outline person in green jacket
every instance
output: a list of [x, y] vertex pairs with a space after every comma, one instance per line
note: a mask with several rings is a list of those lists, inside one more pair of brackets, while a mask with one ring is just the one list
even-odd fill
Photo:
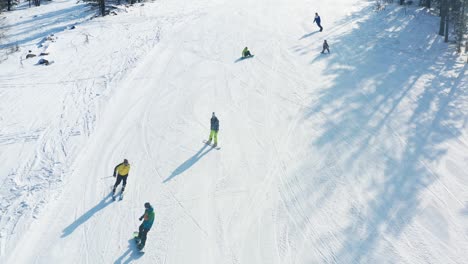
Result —
[[147, 236], [147, 234], [151, 228], [153, 224], [155, 217], [154, 209], [153, 208], [149, 202], [144, 203], [145, 210], [144, 214], [138, 219], [141, 221], [143, 220], [142, 224], [139, 227], [139, 231], [138, 238], [137, 238], [139, 242], [137, 246], [140, 250], [144, 248], [146, 242]]
[[252, 57], [253, 56], [250, 52], [248, 48], [249, 47], [245, 47], [242, 52], [242, 57], [244, 58], [248, 57]]

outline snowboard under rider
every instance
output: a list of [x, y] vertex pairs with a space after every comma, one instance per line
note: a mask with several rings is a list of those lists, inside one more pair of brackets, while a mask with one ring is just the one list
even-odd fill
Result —
[[243, 58], [248, 57], [254, 56], [250, 53], [250, 52], [248, 48], [249, 47], [245, 47], [242, 52], [242, 56]]
[[116, 177], [116, 181], [113, 188], [112, 193], [114, 196], [116, 189], [121, 182], [123, 182], [122, 188], [121, 192], [123, 193], [125, 189], [127, 183], [127, 179], [129, 172], [130, 168], [130, 164], [129, 164], [127, 159], [124, 159], [124, 161], [116, 166], [114, 169], [114, 171], [113, 176]]
[[143, 220], [142, 224], [139, 227], [139, 231], [138, 238], [139, 242], [137, 246], [141, 250], [145, 245], [147, 238], [147, 234], [150, 230], [153, 224], [155, 216], [154, 210], [150, 203], [148, 202], [147, 202], [144, 204], [145, 210], [144, 214], [138, 219], [141, 221]]
[[213, 112], [212, 115], [212, 117], [210, 121], [210, 127], [211, 129], [208, 142], [210, 144], [212, 140], [213, 138], [214, 140], [214, 145], [212, 146], [216, 147], [217, 145], [217, 136], [219, 129], [219, 121], [215, 115], [215, 112]]
[[327, 52], [330, 53], [329, 46], [326, 40], [324, 40], [323, 47], [323, 49], [321, 53], [323, 54], [325, 51], [325, 50], [329, 51]]
[[315, 17], [313, 23], [316, 23], [319, 28], [320, 28], [320, 32], [322, 32], [323, 28], [321, 25], [321, 19], [319, 15], [317, 14], [319, 13], [315, 13]]

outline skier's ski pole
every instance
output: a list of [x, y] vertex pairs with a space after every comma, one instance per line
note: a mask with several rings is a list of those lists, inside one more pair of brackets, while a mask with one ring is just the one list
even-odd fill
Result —
[[113, 177], [112, 174], [111, 176], [101, 177], [101, 179], [103, 179]]

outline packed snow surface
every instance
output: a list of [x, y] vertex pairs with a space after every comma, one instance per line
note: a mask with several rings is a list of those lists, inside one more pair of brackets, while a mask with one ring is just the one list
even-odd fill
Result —
[[[373, 1], [349, 0], [312, 1], [308, 0], [163, 0], [119, 7], [109, 16], [96, 18], [96, 8], [74, 1], [57, 0], [29, 9], [26, 3], [0, 17], [0, 101], [0, 263], [216, 263], [465, 263], [468, 250], [468, 202], [467, 65], [437, 33], [438, 19], [425, 9], [391, 4], [377, 12]], [[153, 204], [157, 216], [143, 252], [137, 250], [131, 236], [139, 227], [145, 201]], [[113, 168], [126, 157], [131, 165], [124, 200], [113, 202], [110, 196]], [[220, 119], [219, 151], [202, 143], [208, 138], [212, 111]], [[255, 57], [240, 61], [241, 50], [247, 45]], [[321, 14], [323, 33], [312, 23], [315, 12]], [[331, 54], [320, 54], [325, 38], [330, 46]], [[51, 65], [37, 65], [40, 58], [48, 59]], [[24, 59], [28, 53], [45, 55]]]

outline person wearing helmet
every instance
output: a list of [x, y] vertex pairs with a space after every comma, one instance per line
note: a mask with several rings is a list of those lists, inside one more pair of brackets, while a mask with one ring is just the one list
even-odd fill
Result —
[[154, 210], [150, 203], [148, 202], [144, 203], [145, 210], [144, 214], [138, 219], [141, 221], [143, 220], [142, 224], [139, 227], [139, 233], [137, 239], [139, 242], [137, 246], [140, 250], [144, 247], [146, 242], [147, 236], [147, 234], [151, 228], [153, 224], [155, 216]]
[[248, 48], [249, 47], [245, 47], [242, 52], [242, 57], [244, 58], [253, 56], [250, 52]]
[[212, 139], [214, 139], [214, 142], [213, 147], [216, 147], [217, 145], [217, 136], [219, 129], [219, 121], [215, 115], [215, 112], [213, 112], [212, 115], [212, 117], [210, 121], [210, 125], [211, 129], [209, 137], [208, 144], [211, 144]]
[[112, 194], [112, 195], [116, 195], [115, 194], [116, 189], [121, 182], [123, 182], [122, 188], [121, 192], [123, 193], [125, 189], [127, 181], [128, 174], [130, 169], [130, 165], [127, 159], [124, 159], [124, 161], [116, 166], [114, 169], [114, 171], [113, 176], [116, 177], [116, 181], [113, 187]]

